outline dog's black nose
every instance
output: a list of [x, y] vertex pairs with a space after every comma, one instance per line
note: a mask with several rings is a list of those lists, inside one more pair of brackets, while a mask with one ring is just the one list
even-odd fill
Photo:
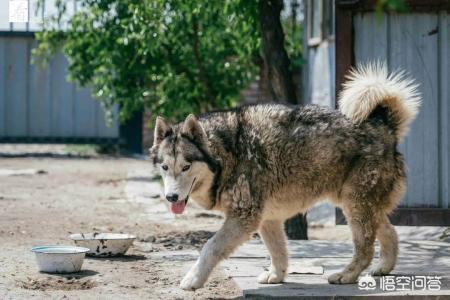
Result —
[[178, 194], [172, 193], [170, 193], [166, 195], [166, 199], [170, 202], [174, 202], [178, 201]]

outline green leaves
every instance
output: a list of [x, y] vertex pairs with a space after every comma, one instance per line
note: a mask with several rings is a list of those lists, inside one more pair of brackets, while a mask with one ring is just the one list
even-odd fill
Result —
[[[201, 113], [211, 109], [217, 109], [236, 105], [240, 92], [256, 75], [257, 69], [252, 60], [259, 53], [259, 38], [256, 1], [231, 0], [219, 1], [149, 0], [78, 0], [79, 8], [76, 14], [68, 18], [63, 4], [58, 6], [58, 15], [54, 18], [50, 18], [43, 31], [37, 34], [39, 45], [34, 52], [36, 57], [47, 59], [60, 48], [69, 60], [69, 74], [71, 79], [83, 85], [91, 86], [94, 94], [107, 109], [117, 102], [120, 106], [120, 118], [125, 121], [135, 111], [147, 107], [155, 114], [161, 114], [173, 119], [181, 119], [188, 113]], [[67, 29], [63, 32], [59, 30], [58, 22], [68, 19]]]
[[376, 5], [376, 13], [380, 13], [384, 11], [399, 12], [404, 12], [408, 11], [408, 9], [406, 5], [404, 0], [377, 0]]

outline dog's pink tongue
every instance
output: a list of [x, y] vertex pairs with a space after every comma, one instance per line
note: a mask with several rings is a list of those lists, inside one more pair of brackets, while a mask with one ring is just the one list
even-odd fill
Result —
[[171, 209], [172, 213], [177, 214], [182, 214], [185, 208], [186, 202], [187, 201], [182, 200], [171, 204]]

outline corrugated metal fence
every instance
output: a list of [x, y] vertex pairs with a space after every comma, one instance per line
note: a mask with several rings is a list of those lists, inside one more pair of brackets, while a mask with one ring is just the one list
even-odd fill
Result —
[[356, 63], [377, 59], [388, 62], [389, 69], [394, 70], [399, 68], [404, 69], [421, 84], [420, 89], [423, 96], [423, 103], [418, 117], [413, 124], [408, 137], [400, 146], [400, 150], [405, 155], [408, 167], [408, 184], [407, 195], [401, 205], [408, 207], [434, 207], [449, 208], [450, 196], [449, 192], [450, 182], [450, 143], [450, 93], [449, 89], [450, 81], [450, 16], [445, 12], [438, 13], [412, 13], [401, 15], [385, 15], [378, 18], [375, 13], [359, 13], [354, 18], [354, 50]]
[[86, 141], [116, 141], [119, 137], [119, 125], [116, 119], [110, 127], [106, 126], [104, 114], [99, 102], [92, 98], [88, 88], [79, 88], [66, 80], [67, 72], [67, 61], [63, 55], [59, 54], [54, 57], [46, 68], [40, 68], [30, 63], [31, 55], [31, 49], [37, 45], [33, 37], [17, 36], [15, 37], [0, 37], [0, 141]]

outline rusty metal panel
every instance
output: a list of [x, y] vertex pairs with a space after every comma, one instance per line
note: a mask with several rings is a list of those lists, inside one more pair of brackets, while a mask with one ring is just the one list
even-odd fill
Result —
[[67, 72], [67, 61], [63, 55], [59, 52], [50, 63], [50, 71], [51, 75], [50, 79], [51, 85], [51, 98], [52, 102], [51, 113], [51, 121], [53, 133], [55, 135], [63, 137], [68, 137], [73, 135], [74, 121], [73, 115], [74, 107], [73, 99], [74, 91], [73, 92], [74, 86], [68, 82], [66, 78]]
[[28, 123], [27, 116], [27, 73], [29, 53], [28, 52], [28, 44], [25, 39], [17, 38], [8, 38], [6, 41], [5, 53], [6, 67], [6, 79], [5, 83], [6, 99], [6, 110], [5, 114], [6, 128], [7, 133], [14, 136], [26, 136], [27, 134]]
[[[410, 134], [400, 146], [400, 150], [404, 154], [408, 167], [408, 192], [401, 206], [410, 207], [439, 207], [448, 208], [448, 119], [450, 115], [448, 111], [448, 105], [449, 99], [447, 87], [449, 81], [448, 72], [448, 44], [450, 40], [448, 34], [448, 13], [413, 13], [397, 15], [385, 15], [378, 19], [373, 12], [356, 14], [354, 18], [354, 49], [355, 63], [370, 61], [379, 59], [387, 62], [390, 70], [402, 69], [406, 71], [420, 83], [420, 90], [423, 96], [423, 103], [420, 113], [411, 128]], [[443, 30], [442, 25], [447, 28]], [[443, 65], [445, 59], [447, 62]]]
[[100, 106], [98, 110], [97, 109], [98, 134], [102, 136], [109, 137], [114, 137], [119, 135], [119, 129], [117, 116], [118, 114], [118, 110], [116, 106], [114, 110], [116, 114], [113, 116], [112, 123], [108, 124], [106, 119], [105, 118], [105, 114], [103, 108]]
[[85, 137], [93, 134], [94, 132], [97, 136], [97, 113], [99, 106], [96, 100], [92, 99], [91, 95], [91, 91], [87, 88], [77, 88], [75, 95], [75, 126], [74, 135], [78, 137]]
[[6, 131], [6, 90], [5, 86], [6, 82], [6, 66], [7, 66], [5, 58], [6, 45], [6, 41], [4, 39], [0, 39], [0, 135], [4, 135]]
[[388, 50], [389, 48], [387, 35], [388, 33], [388, 19], [386, 15], [382, 15], [381, 17], [377, 18], [375, 14], [357, 14], [353, 20], [355, 29], [354, 37], [355, 41], [355, 62], [364, 62], [369, 59], [373, 60], [388, 61]]
[[439, 14], [438, 44], [439, 50], [438, 54], [439, 60], [439, 87], [440, 105], [439, 109], [440, 113], [439, 135], [440, 139], [440, 176], [440, 198], [441, 202], [439, 206], [449, 208], [450, 203], [450, 118], [450, 51], [450, 15], [444, 11]]
[[[29, 68], [30, 72], [29, 79], [29, 88], [30, 92], [29, 111], [31, 112], [29, 115], [29, 135], [39, 137], [44, 137], [51, 136], [52, 132], [51, 119], [51, 98], [50, 89], [51, 85], [50, 76], [50, 68], [42, 68], [30, 63]], [[36, 41], [32, 41], [32, 47], [36, 46]]]
[[[32, 37], [0, 37], [0, 141], [26, 141], [42, 139], [49, 141], [95, 140], [100, 139], [109, 141], [119, 138], [119, 126], [116, 116], [112, 126], [108, 127], [105, 123], [104, 113], [99, 101], [93, 99], [89, 88], [78, 88], [72, 83], [67, 81], [67, 60], [61, 53], [52, 58], [48, 66], [43, 69], [30, 63], [31, 49], [37, 45]], [[115, 108], [115, 117], [118, 113], [117, 107]]]
[[308, 87], [310, 93], [306, 102], [324, 106], [335, 107], [335, 73], [334, 69], [335, 67], [334, 60], [335, 62], [334, 53], [334, 41], [323, 41], [315, 47], [308, 50], [308, 66], [307, 64], [309, 78]]
[[438, 113], [438, 105], [439, 99], [437, 91], [438, 75], [438, 62], [437, 55], [438, 51], [437, 34], [428, 34], [437, 27], [438, 18], [436, 14], [408, 14], [408, 15], [391, 16], [389, 62], [391, 69], [404, 69], [420, 83], [420, 89], [423, 99], [423, 103], [419, 114], [413, 124], [409, 135], [401, 146], [408, 165], [408, 189], [406, 199], [406, 207], [439, 207], [439, 176], [438, 172], [439, 168]]

